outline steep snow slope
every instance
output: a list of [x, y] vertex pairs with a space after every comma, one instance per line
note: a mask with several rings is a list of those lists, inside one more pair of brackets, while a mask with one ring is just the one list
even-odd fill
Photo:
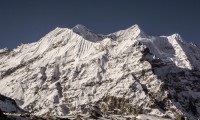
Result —
[[24, 109], [29, 111], [36, 115], [58, 115], [56, 116], [72, 115], [89, 112], [94, 110], [105, 116], [113, 114], [118, 115], [133, 115], [144, 114], [153, 115], [158, 117], [173, 118], [184, 116], [191, 120], [199, 117], [200, 113], [200, 100], [199, 102], [200, 92], [199, 88], [200, 82], [200, 51], [198, 47], [192, 44], [185, 42], [177, 33], [170, 36], [164, 36], [156, 37], [145, 34], [137, 24], [125, 30], [123, 30], [107, 35], [98, 35], [82, 25], [76, 25], [73, 29], [61, 28], [57, 28], [46, 35], [37, 42], [29, 44], [22, 44], [10, 52], [6, 49], [0, 50], [0, 93], [16, 100], [18, 105]]

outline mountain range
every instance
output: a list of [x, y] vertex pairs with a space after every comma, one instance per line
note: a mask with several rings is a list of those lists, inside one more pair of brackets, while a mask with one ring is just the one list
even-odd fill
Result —
[[66, 28], [57, 28], [50, 32], [38, 41], [33, 43], [19, 45], [14, 49], [10, 51], [6, 48], [0, 50], [0, 94], [16, 102], [16, 108], [11, 108], [0, 101], [0, 109], [4, 112], [8, 112], [3, 108], [12, 109], [16, 114], [18, 108], [23, 111], [35, 116], [55, 117], [67, 117], [66, 119], [75, 118], [72, 116], [78, 116], [82, 119], [134, 119], [143, 120], [148, 118], [150, 120], [166, 120], [170, 119], [179, 120], [185, 119], [192, 120], [197, 120], [200, 116], [200, 49], [195, 44], [184, 41], [178, 33], [168, 36], [151, 36], [145, 33], [138, 25], [134, 25], [124, 30], [121, 30], [107, 35], [97, 34], [91, 30], [79, 24], [70, 29]]

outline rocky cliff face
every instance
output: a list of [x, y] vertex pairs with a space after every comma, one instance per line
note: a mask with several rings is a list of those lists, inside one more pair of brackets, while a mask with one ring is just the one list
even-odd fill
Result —
[[5, 120], [9, 119], [10, 116], [6, 117], [8, 116], [3, 113], [7, 113], [14, 114], [17, 113], [25, 113], [25, 111], [18, 107], [18, 106], [15, 101], [16, 100], [14, 100], [10, 98], [0, 94], [0, 120]]
[[1, 112], [14, 113], [20, 112], [24, 112], [21, 108], [20, 110], [20, 106], [19, 108], [18, 106], [15, 101], [15, 100], [12, 99], [3, 95], [0, 95], [0, 108]]
[[82, 25], [78, 25], [71, 29], [63, 28], [57, 28], [46, 35], [37, 42], [28, 44], [23, 44], [11, 51], [5, 50], [0, 50], [0, 85], [0, 93], [15, 99], [18, 105], [22, 108], [31, 112], [36, 115], [54, 115], [59, 116], [83, 114], [89, 113], [98, 117], [102, 116], [119, 115], [125, 116], [132, 115], [142, 120], [142, 115], [156, 116], [160, 119], [170, 119], [187, 118], [191, 120], [196, 119], [200, 116], [200, 91], [199, 87], [200, 83], [200, 51], [198, 47], [192, 44], [185, 42], [177, 33], [170, 36], [162, 36], [156, 37], [148, 35], [141, 30], [137, 24], [125, 30], [123, 30], [107, 35], [100, 35], [96, 34]]

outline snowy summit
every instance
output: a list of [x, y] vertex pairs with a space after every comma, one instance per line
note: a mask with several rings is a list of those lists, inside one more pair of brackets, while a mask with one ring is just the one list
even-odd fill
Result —
[[[11, 51], [4, 49], [0, 50], [0, 94], [14, 99], [20, 108], [36, 116], [63, 116], [89, 115], [98, 118], [103, 118], [112, 119], [119, 115], [125, 119], [125, 117], [136, 118], [140, 120], [147, 118], [154, 120], [186, 118], [189, 120], [196, 120], [200, 115], [200, 49], [193, 44], [190, 44], [183, 40], [180, 35], [176, 34], [169, 36], [151, 36], [142, 31], [138, 25], [134, 25], [127, 29], [118, 31], [107, 35], [103, 35], [97, 34], [82, 25], [79, 24], [71, 29], [65, 28], [57, 28], [46, 35], [37, 42], [21, 45]], [[3, 110], [2, 105], [0, 103], [0, 109]]]

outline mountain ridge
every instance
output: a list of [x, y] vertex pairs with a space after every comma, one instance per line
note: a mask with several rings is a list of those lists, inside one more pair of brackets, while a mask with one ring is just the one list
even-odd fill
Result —
[[93, 32], [84, 26], [79, 24], [71, 29], [65, 28], [57, 28], [47, 34], [37, 42], [21, 45], [9, 52], [5, 49], [0, 51], [0, 93], [14, 99], [21, 108], [26, 110], [35, 115], [42, 115], [47, 116], [52, 115], [61, 116], [83, 114], [88, 114], [92, 111], [101, 116], [120, 115], [132, 115], [138, 119], [143, 115], [157, 116], [161, 120], [166, 118], [173, 119], [182, 116], [186, 117], [190, 120], [198, 118], [200, 113], [200, 100], [200, 92], [198, 88], [200, 76], [200, 51], [198, 47], [184, 41], [177, 33], [170, 36], [149, 36], [137, 25], [133, 25], [127, 29], [118, 31], [107, 35], [100, 35]]

